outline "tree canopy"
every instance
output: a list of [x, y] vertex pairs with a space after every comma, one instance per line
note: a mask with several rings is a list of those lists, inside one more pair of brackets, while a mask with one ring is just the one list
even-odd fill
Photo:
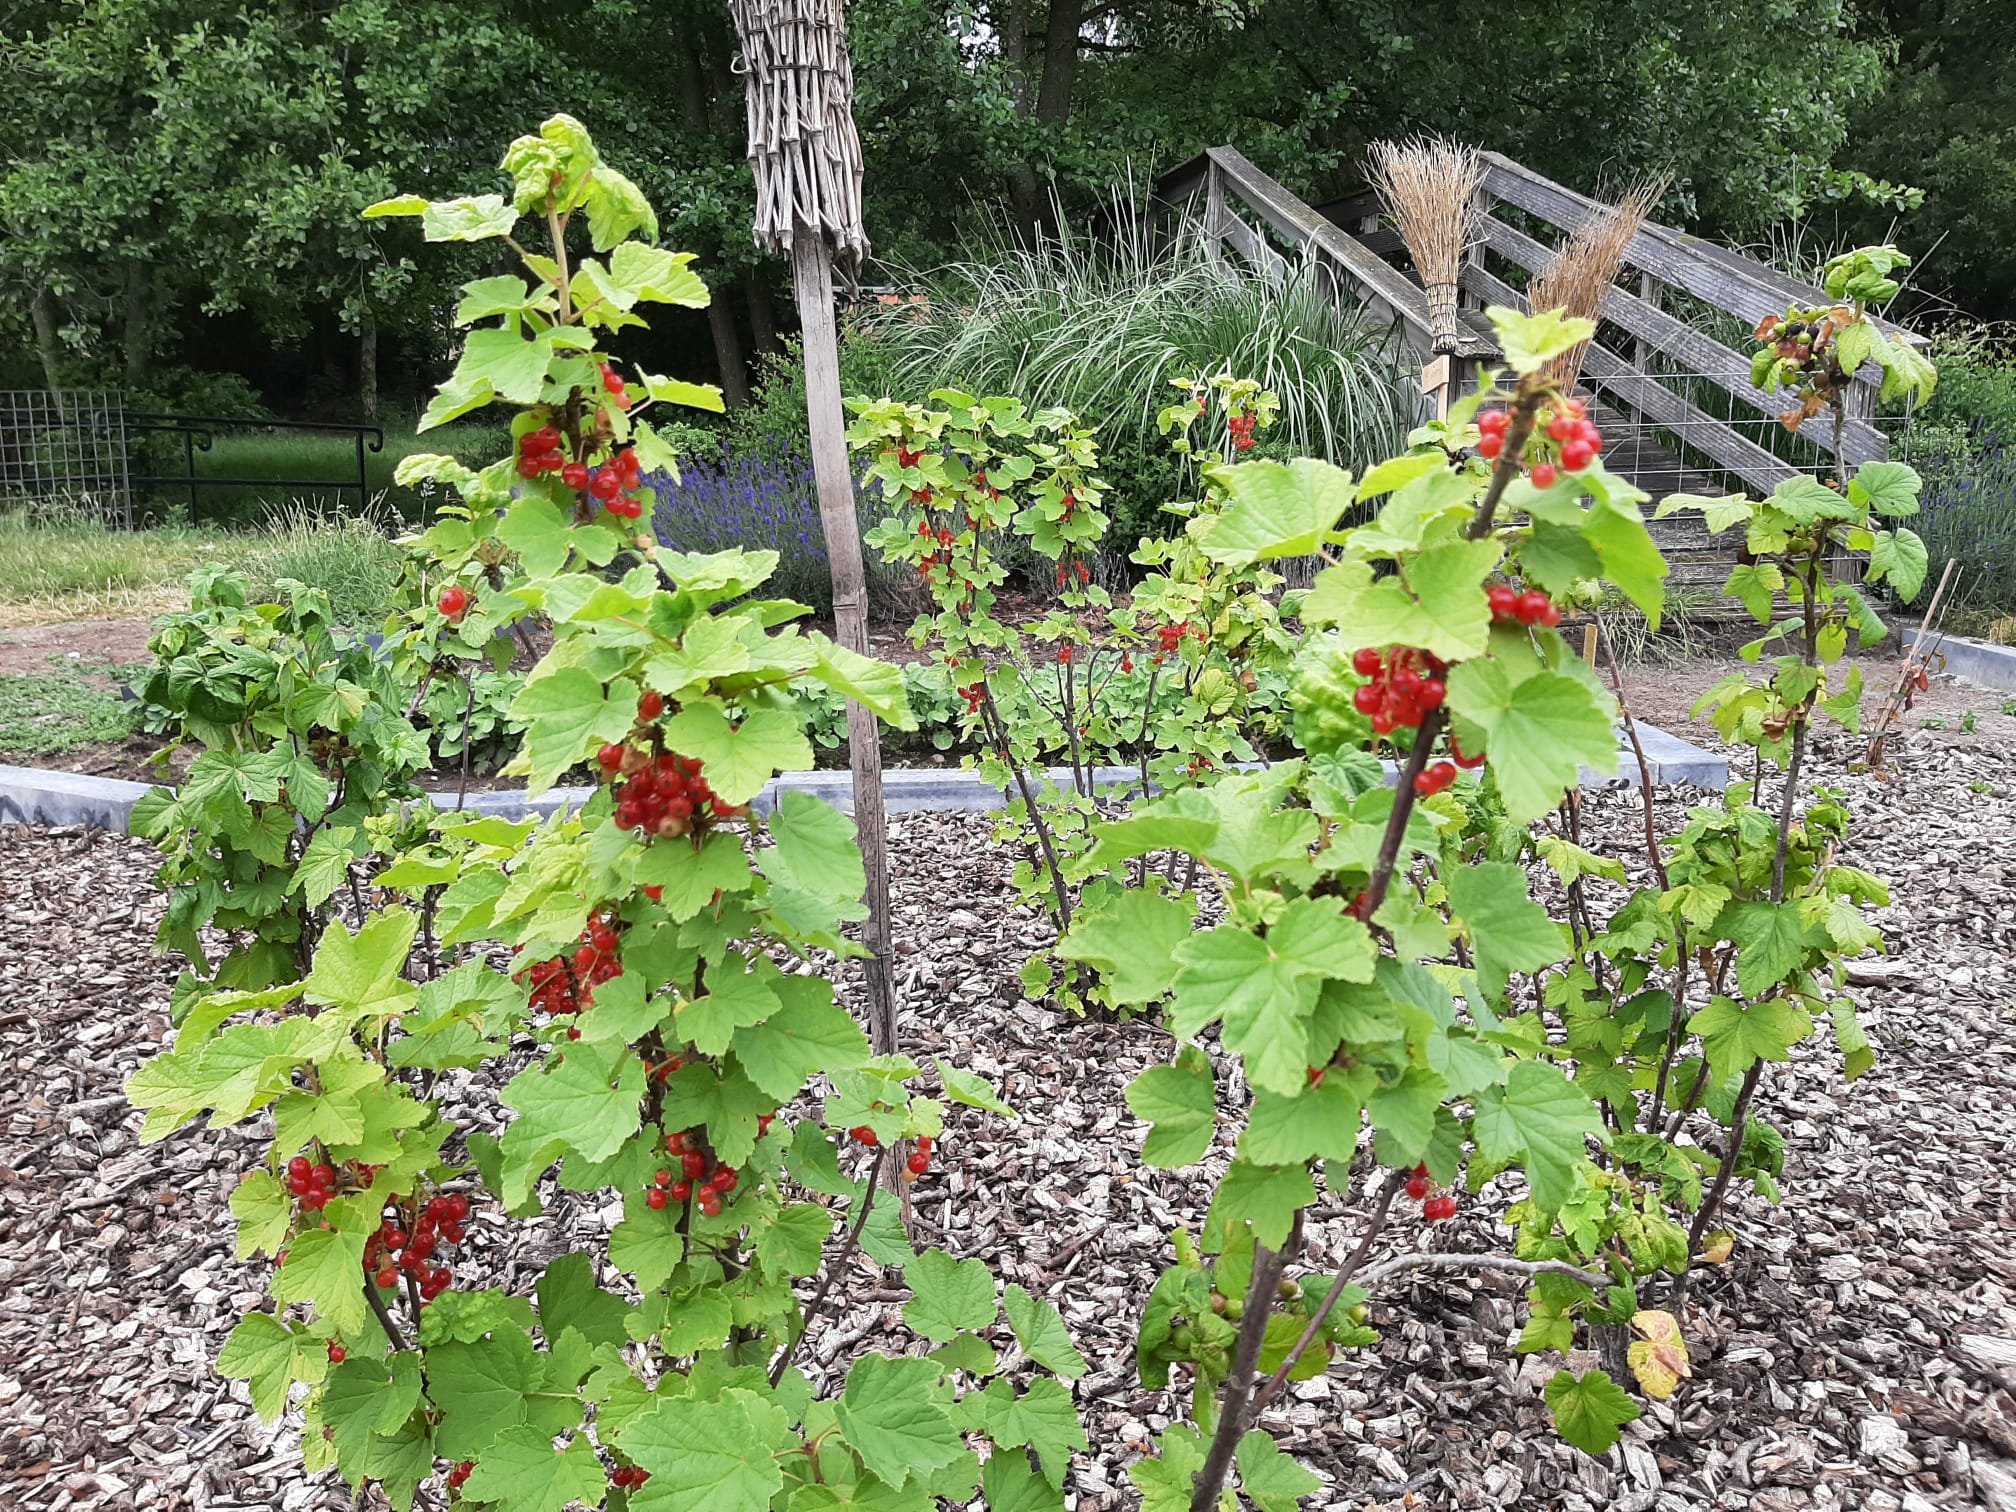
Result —
[[[1485, 10], [1426, 0], [857, 0], [848, 10], [867, 172], [868, 230], [887, 266], [927, 265], [949, 250], [962, 217], [996, 213], [1024, 223], [1091, 205], [1128, 177], [1138, 186], [1211, 143], [1232, 143], [1295, 188], [1318, 197], [1352, 184], [1368, 140], [1428, 128], [1498, 149], [1586, 191], [1657, 173], [1672, 183], [1662, 214], [1712, 234], [1753, 238], [1802, 215], [1854, 168], [1926, 190], [1911, 242], [1946, 241], [1931, 270], [1962, 305], [2000, 316], [2016, 283], [2016, 172], [2006, 34], [1988, 23], [1993, 0], [1970, 0], [1978, 26], [1918, 0], [1512, 0]], [[433, 313], [474, 262], [468, 249], [417, 249], [354, 214], [393, 185], [480, 178], [497, 125], [564, 108], [586, 120], [665, 213], [663, 231], [724, 289], [710, 332], [724, 369], [775, 338], [770, 298], [782, 275], [752, 248], [739, 86], [726, 10], [705, 0], [592, 0], [561, 15], [484, 0], [338, 0], [312, 9], [266, 0], [17, 0], [0, 41], [0, 322], [25, 380], [67, 371], [136, 381], [207, 314], [238, 310], [275, 344], [388, 332], [424, 351], [446, 338]]]

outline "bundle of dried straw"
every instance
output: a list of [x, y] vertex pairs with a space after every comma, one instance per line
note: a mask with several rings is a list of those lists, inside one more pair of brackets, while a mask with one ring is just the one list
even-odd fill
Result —
[[748, 153], [756, 190], [755, 241], [769, 251], [788, 253], [797, 223], [825, 231], [838, 261], [856, 268], [869, 251], [862, 215], [862, 153], [852, 113], [851, 62], [844, 38], [842, 0], [729, 0], [747, 76]]
[[1390, 222], [1406, 246], [1425, 290], [1432, 346], [1440, 353], [1454, 350], [1458, 337], [1457, 310], [1458, 277], [1466, 252], [1474, 240], [1482, 209], [1483, 164], [1477, 150], [1444, 137], [1424, 136], [1401, 142], [1374, 142], [1367, 153], [1367, 173]]
[[[1535, 313], [1558, 309], [1573, 317], [1600, 319], [1605, 301], [1621, 268], [1629, 244], [1646, 223], [1665, 186], [1662, 181], [1646, 180], [1632, 184], [1616, 204], [1591, 215], [1566, 238], [1547, 265], [1536, 274], [1528, 288], [1528, 308]], [[1587, 348], [1586, 342], [1565, 353], [1552, 364], [1552, 375], [1566, 389], [1571, 389], [1578, 378]]]

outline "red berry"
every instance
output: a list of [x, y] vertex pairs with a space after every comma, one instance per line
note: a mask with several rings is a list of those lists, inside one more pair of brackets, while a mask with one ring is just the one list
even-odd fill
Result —
[[1496, 620], [1514, 617], [1519, 594], [1511, 586], [1504, 584], [1494, 584], [1489, 588], [1487, 596], [1491, 614]]
[[333, 1190], [336, 1174], [332, 1166], [320, 1164], [313, 1167], [310, 1174], [311, 1185], [319, 1191]]
[[605, 502], [614, 499], [622, 487], [620, 475], [610, 467], [596, 469], [590, 480], [589, 491], [594, 497]]
[[587, 487], [590, 480], [590, 470], [586, 464], [578, 461], [564, 463], [561, 469], [561, 480], [566, 487], [577, 492]]
[[690, 1197], [692, 1189], [690, 1182], [681, 1180], [673, 1183], [669, 1189], [672, 1200], [684, 1202]]
[[699, 1151], [688, 1151], [681, 1156], [681, 1172], [688, 1180], [698, 1180], [705, 1176], [707, 1169], [707, 1156]]
[[1561, 618], [1559, 607], [1554, 605], [1550, 602], [1536, 622], [1545, 627], [1552, 628], [1559, 625]]
[[1370, 716], [1379, 709], [1383, 701], [1383, 692], [1377, 683], [1365, 683], [1354, 690], [1353, 697], [1354, 706], [1359, 713]]
[[437, 609], [446, 618], [451, 621], [459, 620], [466, 611], [469, 600], [468, 592], [461, 584], [451, 584], [443, 589], [437, 600]]
[[919, 1135], [915, 1141], [916, 1150], [930, 1155], [936, 1145], [933, 1137], [929, 1135]]
[[514, 466], [518, 477], [529, 480], [539, 477], [544, 470], [538, 457], [530, 453], [520, 457]]
[[374, 1276], [374, 1282], [380, 1289], [389, 1289], [396, 1286], [398, 1279], [398, 1273], [396, 1267], [388, 1264], [380, 1268]]
[[1393, 712], [1384, 707], [1371, 715], [1371, 724], [1376, 733], [1383, 735], [1391, 733], [1398, 722]]
[[347, 1356], [347, 1349], [339, 1343], [332, 1341], [327, 1345], [327, 1358], [331, 1364], [342, 1364]]
[[611, 366], [603, 363], [601, 370], [602, 380], [606, 391], [612, 394], [620, 394], [624, 392], [624, 382]]
[[1596, 452], [1584, 439], [1578, 438], [1565, 443], [1561, 452], [1561, 466], [1569, 472], [1578, 472], [1586, 469]]
[[1500, 408], [1480, 410], [1476, 416], [1476, 424], [1481, 433], [1485, 435], [1501, 434], [1508, 428], [1510, 416], [1507, 410]]
[[718, 1216], [722, 1209], [721, 1201], [718, 1195], [709, 1190], [703, 1192], [699, 1200], [699, 1206], [704, 1215], [709, 1217]]
[[874, 1148], [879, 1144], [879, 1137], [874, 1129], [868, 1126], [857, 1126], [849, 1131], [852, 1138], [867, 1147]]
[[1534, 465], [1529, 474], [1534, 487], [1541, 489], [1551, 488], [1557, 480], [1557, 471], [1553, 464], [1544, 461]]
[[1486, 757], [1481, 751], [1474, 755], [1465, 754], [1452, 735], [1450, 742], [1450, 752], [1457, 766], [1464, 769], [1473, 769], [1484, 764]]
[[656, 721], [663, 714], [664, 702], [662, 695], [654, 691], [647, 690], [640, 697], [638, 707], [638, 719], [647, 722]]
[[1480, 438], [1475, 448], [1477, 453], [1487, 459], [1496, 459], [1502, 452], [1504, 445], [1504, 438], [1502, 434], [1494, 433], [1487, 433]]
[[536, 454], [552, 452], [559, 446], [561, 439], [560, 431], [550, 425], [545, 425], [528, 434], [524, 439], [524, 449], [528, 452]]
[[1353, 665], [1355, 672], [1368, 677], [1376, 676], [1381, 669], [1382, 659], [1379, 653], [1374, 647], [1361, 647], [1353, 654]]
[[1529, 590], [1519, 596], [1514, 612], [1519, 622], [1530, 625], [1539, 622], [1549, 609], [1550, 602], [1546, 594], [1535, 590]]
[[738, 1184], [739, 1179], [738, 1172], [732, 1167], [722, 1166], [715, 1172], [711, 1183], [716, 1190], [723, 1193], [732, 1192]]
[[646, 1191], [645, 1198], [647, 1206], [654, 1210], [662, 1210], [668, 1205], [668, 1193], [664, 1188], [654, 1187]]
[[1428, 1199], [1423, 1205], [1423, 1216], [1427, 1221], [1436, 1222], [1443, 1221], [1454, 1217], [1457, 1211], [1457, 1202], [1453, 1196], [1445, 1194]]
[[1547, 426], [1547, 436], [1557, 442], [1565, 442], [1576, 433], [1576, 422], [1562, 411], [1557, 410]]
[[597, 763], [603, 771], [613, 773], [620, 768], [624, 758], [624, 747], [618, 744], [610, 743], [602, 746], [597, 754]]
[[1415, 1175], [1408, 1178], [1405, 1189], [1407, 1195], [1411, 1200], [1422, 1201], [1428, 1197], [1430, 1190], [1430, 1182], [1425, 1176]]
[[666, 1169], [658, 1169], [654, 1174], [655, 1184], [660, 1187], [665, 1187], [670, 1185], [673, 1179], [672, 1173]]
[[1425, 711], [1431, 711], [1441, 706], [1446, 697], [1446, 685], [1442, 680], [1435, 678], [1422, 679], [1416, 694], [1416, 702]]
[[930, 1164], [930, 1156], [920, 1151], [911, 1155], [907, 1162], [907, 1167], [912, 1175], [921, 1176], [928, 1171]]
[[287, 1163], [287, 1172], [290, 1180], [297, 1180], [306, 1183], [312, 1168], [312, 1162], [304, 1155], [297, 1155]]

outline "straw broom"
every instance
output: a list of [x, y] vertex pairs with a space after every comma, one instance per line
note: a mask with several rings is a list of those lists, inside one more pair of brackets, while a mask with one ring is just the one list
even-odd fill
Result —
[[[1571, 317], [1599, 320], [1629, 245], [1648, 220], [1652, 209], [1665, 190], [1663, 180], [1641, 180], [1630, 186], [1617, 203], [1592, 214], [1568, 236], [1545, 267], [1535, 275], [1528, 289], [1528, 309], [1536, 313], [1559, 309]], [[1584, 342], [1555, 360], [1550, 371], [1565, 391], [1574, 389], [1588, 346]]]
[[1458, 340], [1457, 295], [1459, 273], [1481, 217], [1484, 167], [1477, 150], [1446, 138], [1424, 135], [1402, 142], [1378, 141], [1367, 150], [1367, 174], [1391, 224], [1407, 248], [1425, 291], [1432, 348], [1440, 354], [1454, 351]]

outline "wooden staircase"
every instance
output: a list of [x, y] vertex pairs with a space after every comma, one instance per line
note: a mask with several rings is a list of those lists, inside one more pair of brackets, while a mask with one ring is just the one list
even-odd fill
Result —
[[[1647, 224], [1630, 242], [1623, 262], [1629, 284], [1610, 288], [1596, 339], [1586, 351], [1580, 386], [1606, 439], [1605, 465], [1652, 496], [1653, 505], [1670, 494], [1768, 493], [1785, 479], [1831, 469], [1831, 421], [1818, 416], [1782, 440], [1771, 424], [1785, 401], [1751, 386], [1749, 354], [1721, 344], [1662, 306], [1669, 292], [1680, 291], [1751, 326], [1766, 311], [1827, 303], [1825, 295], [1741, 254], [1665, 226]], [[1476, 251], [1461, 273], [1460, 332], [1452, 350], [1435, 350], [1424, 294], [1399, 237], [1380, 223], [1377, 199], [1367, 191], [1311, 207], [1230, 147], [1215, 147], [1162, 178], [1156, 196], [1173, 209], [1201, 200], [1205, 228], [1226, 251], [1268, 276], [1286, 262], [1275, 241], [1330, 268], [1342, 289], [1425, 365], [1449, 362], [1459, 391], [1499, 357], [1484, 306], [1525, 305], [1508, 279], [1543, 268], [1554, 251], [1520, 227], [1542, 222], [1565, 235], [1606, 207], [1495, 153], [1484, 153], [1487, 206]], [[1668, 591], [1684, 605], [1715, 606], [1741, 538], [1734, 531], [1711, 537], [1697, 514], [1652, 522], [1652, 532], [1672, 567]], [[1852, 385], [1842, 439], [1844, 460], [1851, 465], [1887, 456], [1889, 439], [1873, 422], [1878, 375], [1870, 363]], [[1713, 415], [1694, 401], [1705, 384], [1742, 422]], [[1891, 340], [1917, 344], [1923, 339], [1879, 320]], [[1696, 617], [1719, 617], [1717, 608], [1688, 608]]]

